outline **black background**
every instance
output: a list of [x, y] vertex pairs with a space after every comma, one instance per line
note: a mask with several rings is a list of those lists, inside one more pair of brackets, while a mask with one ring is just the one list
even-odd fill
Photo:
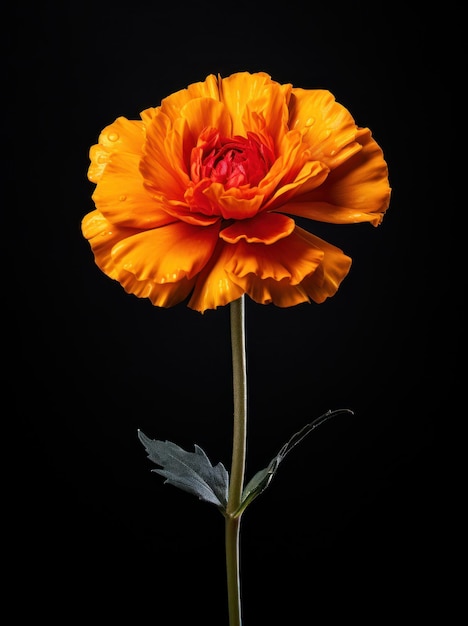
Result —
[[451, 94], [449, 72], [458, 59], [457, 17], [446, 4], [444, 15], [363, 2], [314, 6], [304, 3], [166, 4], [136, 3], [46, 3], [18, 6], [6, 23], [7, 61], [15, 98], [6, 100], [7, 135], [15, 146], [5, 171], [17, 202], [9, 239], [17, 275], [6, 301], [14, 313], [13, 398], [15, 440], [11, 472], [21, 478], [15, 492], [19, 538], [14, 578], [25, 600], [17, 609], [62, 625], [86, 615], [103, 624], [112, 623], [128, 610], [127, 623], [227, 625], [223, 518], [214, 507], [162, 482], [137, 438], [138, 427], [151, 438], [171, 440], [189, 451], [198, 443], [213, 462], [230, 466], [232, 414], [229, 307], [200, 314], [182, 304], [166, 311], [130, 295], [99, 271], [79, 228], [82, 217], [91, 210], [93, 185], [87, 180], [88, 151], [102, 129], [120, 115], [133, 119], [167, 95], [213, 73], [225, 76], [237, 71], [266, 71], [275, 80], [302, 88], [328, 88], [362, 126], [370, 127], [388, 162], [393, 198], [381, 227], [308, 224], [308, 228], [351, 255], [354, 266], [335, 297], [323, 303], [283, 309], [246, 302], [249, 397], [247, 478], [266, 465], [293, 433], [329, 409], [352, 408], [354, 416], [339, 417], [318, 429], [286, 458], [269, 488], [245, 513], [242, 523], [241, 558], [245, 625], [330, 623], [342, 617], [381, 625], [391, 615], [423, 618], [440, 609], [440, 589], [447, 575], [445, 521], [451, 514], [443, 478], [443, 436], [453, 427], [453, 395], [460, 311], [448, 282], [452, 264], [448, 231], [454, 202], [448, 175]]

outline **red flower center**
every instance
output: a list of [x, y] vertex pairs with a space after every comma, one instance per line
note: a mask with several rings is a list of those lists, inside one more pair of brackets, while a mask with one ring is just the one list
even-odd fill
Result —
[[214, 182], [223, 184], [226, 189], [244, 186], [257, 186], [269, 170], [274, 160], [274, 154], [271, 148], [263, 143], [255, 133], [249, 132], [247, 138], [239, 136], [231, 138], [222, 138], [217, 130], [211, 128], [204, 130], [201, 134], [196, 148], [192, 150], [191, 165], [191, 173], [192, 181], [196, 183], [203, 179], [210, 179]]

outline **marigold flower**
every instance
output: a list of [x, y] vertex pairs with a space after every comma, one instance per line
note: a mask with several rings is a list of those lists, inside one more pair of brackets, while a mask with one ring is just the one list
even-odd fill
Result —
[[351, 259], [339, 249], [298, 226], [291, 215], [336, 224], [367, 222], [379, 226], [390, 203], [387, 163], [369, 128], [359, 128], [348, 110], [326, 89], [307, 90], [277, 83], [266, 73], [237, 72], [226, 78], [211, 76], [163, 99], [160, 106], [142, 111], [140, 121], [119, 117], [101, 132], [98, 143], [90, 148], [89, 180], [97, 184], [92, 197], [96, 208], [82, 219], [82, 234], [89, 241], [98, 267], [108, 276], [120, 282], [126, 291], [150, 300], [155, 306], [170, 307], [188, 299], [188, 306], [201, 312], [225, 305], [247, 293], [256, 303], [287, 307], [311, 300], [320, 303], [334, 294], [351, 267]]

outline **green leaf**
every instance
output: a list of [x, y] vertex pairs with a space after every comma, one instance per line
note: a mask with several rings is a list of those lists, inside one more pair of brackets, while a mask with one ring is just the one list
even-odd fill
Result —
[[240, 515], [250, 503], [268, 487], [281, 462], [292, 449], [310, 433], [320, 425], [337, 415], [345, 413], [353, 415], [353, 411], [346, 409], [339, 409], [332, 411], [328, 411], [305, 426], [301, 430], [294, 434], [271, 461], [267, 467], [257, 472], [247, 484], [243, 491], [241, 505], [236, 512], [236, 516]]
[[223, 464], [219, 463], [213, 467], [204, 451], [195, 444], [195, 452], [187, 452], [172, 442], [149, 439], [142, 431], [138, 430], [138, 436], [147, 451], [149, 459], [163, 468], [150, 470], [166, 478], [165, 482], [179, 488], [196, 496], [201, 500], [214, 504], [224, 512], [227, 504], [229, 481], [228, 473]]

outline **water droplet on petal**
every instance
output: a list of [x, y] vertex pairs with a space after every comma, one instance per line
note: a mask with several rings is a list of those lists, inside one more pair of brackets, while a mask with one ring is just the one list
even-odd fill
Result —
[[315, 121], [315, 119], [314, 117], [310, 117], [306, 120], [305, 125], [307, 127], [309, 127], [313, 125]]
[[123, 202], [124, 201], [128, 198], [127, 197], [125, 194], [123, 194], [119, 196], [119, 201]]
[[119, 137], [118, 133], [114, 132], [110, 132], [108, 135], [108, 140], [112, 142], [118, 141]]

